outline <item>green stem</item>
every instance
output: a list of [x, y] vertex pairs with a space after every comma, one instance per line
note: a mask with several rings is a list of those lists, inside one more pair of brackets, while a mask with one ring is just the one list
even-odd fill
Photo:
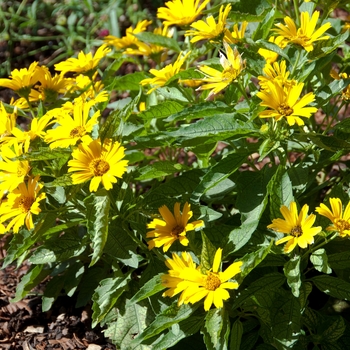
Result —
[[298, 48], [298, 54], [296, 59], [294, 63], [293, 69], [291, 73], [291, 77], [294, 77], [295, 72], [297, 68], [300, 58], [301, 54], [301, 49]]
[[300, 24], [300, 18], [299, 9], [298, 4], [299, 6], [298, 0], [293, 0], [294, 7], [296, 20], [298, 27]]

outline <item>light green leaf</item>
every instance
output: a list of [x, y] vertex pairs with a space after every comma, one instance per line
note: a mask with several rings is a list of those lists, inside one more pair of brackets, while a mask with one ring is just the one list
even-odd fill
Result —
[[319, 290], [323, 292], [328, 295], [344, 300], [350, 300], [350, 283], [342, 280], [338, 278], [326, 275], [323, 275], [319, 276], [312, 277], [311, 280]]
[[140, 89], [140, 83], [142, 80], [147, 78], [146, 74], [143, 72], [136, 72], [134, 73], [130, 73], [114, 79], [113, 85], [110, 87], [112, 91], [113, 90], [125, 91], [126, 90], [135, 91], [139, 91]]
[[328, 263], [328, 258], [325, 249], [321, 248], [313, 252], [310, 257], [310, 260], [314, 266], [317, 271], [322, 272], [328, 274], [332, 273], [332, 269], [330, 267]]
[[154, 118], [164, 118], [177, 113], [183, 110], [183, 105], [175, 101], [173, 101], [169, 100], [150, 107], [146, 110], [138, 114], [139, 117], [145, 120], [150, 120]]
[[201, 260], [200, 264], [201, 270], [203, 274], [207, 274], [205, 273], [213, 268], [214, 257], [217, 250], [216, 248], [210, 241], [203, 231], [201, 231], [202, 241], [202, 245]]
[[243, 332], [243, 327], [242, 323], [238, 318], [233, 324], [231, 329], [230, 342], [230, 350], [240, 350], [240, 346], [241, 344]]
[[285, 264], [284, 269], [284, 273], [287, 278], [287, 282], [291, 289], [294, 296], [298, 298], [300, 294], [301, 280], [301, 275], [300, 266], [301, 258], [299, 255], [295, 255]]
[[190, 102], [188, 100], [180, 90], [175, 87], [171, 87], [165, 86], [164, 87], [158, 88], [156, 91], [166, 99], [178, 101], [183, 103], [185, 102], [186, 103]]
[[147, 43], [156, 45], [167, 48], [174, 51], [178, 52], [182, 51], [176, 40], [165, 36], [156, 34], [149, 32], [142, 32], [134, 35], [141, 41]]
[[270, 34], [270, 30], [273, 24], [274, 24], [275, 14], [276, 11], [273, 7], [266, 15], [263, 20], [259, 23], [257, 28], [253, 34], [252, 36], [252, 40], [256, 41], [260, 39], [266, 39], [269, 34]]
[[94, 327], [103, 320], [103, 319], [112, 308], [115, 304], [119, 298], [128, 287], [128, 281], [130, 281], [130, 273], [129, 275], [121, 277], [110, 278], [104, 279], [100, 282], [100, 287], [96, 288], [95, 292], [92, 297], [93, 303], [92, 308], [93, 312], [92, 317], [92, 327]]
[[154, 179], [163, 177], [189, 169], [186, 165], [180, 164], [176, 162], [168, 161], [164, 160], [160, 162], [156, 162], [150, 165], [146, 165], [146, 166], [139, 169], [139, 171], [141, 175], [136, 178], [136, 180], [144, 181], [145, 180]]
[[107, 191], [103, 189], [88, 197], [84, 201], [86, 205], [87, 211], [86, 218], [87, 216], [87, 223], [88, 233], [91, 237], [93, 254], [92, 255], [90, 266], [92, 266], [98, 261], [101, 256], [108, 237], [109, 214], [110, 208], [110, 200]]
[[346, 329], [346, 326], [343, 317], [339, 315], [335, 319], [335, 320], [327, 329], [322, 332], [322, 340], [326, 342], [333, 343], [337, 341], [344, 333]]

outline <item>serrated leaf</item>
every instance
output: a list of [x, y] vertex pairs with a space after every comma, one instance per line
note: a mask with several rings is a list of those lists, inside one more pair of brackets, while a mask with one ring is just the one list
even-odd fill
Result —
[[320, 275], [322, 276], [316, 276], [312, 278], [311, 279], [311, 280], [319, 290], [323, 292], [328, 295], [344, 300], [350, 300], [350, 283], [335, 277], [324, 275]]
[[92, 327], [94, 327], [103, 320], [103, 319], [112, 308], [115, 304], [119, 298], [128, 287], [128, 282], [130, 279], [130, 274], [122, 277], [108, 278], [101, 281], [99, 287], [95, 291], [92, 297], [93, 303], [92, 308], [93, 312], [92, 317]]
[[328, 263], [328, 258], [325, 249], [321, 248], [312, 253], [310, 257], [310, 260], [314, 266], [317, 271], [322, 272], [328, 274], [332, 273], [332, 269], [330, 267]]
[[150, 107], [146, 110], [138, 114], [139, 117], [145, 120], [150, 120], [154, 118], [165, 118], [169, 116], [177, 113], [183, 110], [183, 105], [175, 101], [168, 100], [170, 101], [165, 101], [161, 103]]
[[300, 294], [301, 280], [301, 275], [300, 266], [301, 258], [299, 255], [295, 255], [286, 263], [283, 270], [285, 275], [287, 279], [287, 282], [292, 291], [293, 295], [298, 298]]
[[92, 243], [93, 254], [92, 255], [90, 266], [94, 265], [98, 261], [101, 256], [108, 237], [109, 214], [110, 208], [110, 200], [107, 191], [103, 189], [90, 196], [86, 198], [85, 202], [87, 210], [87, 227]]
[[173, 50], [177, 52], [181, 51], [180, 45], [179, 47], [178, 43], [175, 39], [160, 35], [149, 32], [142, 32], [134, 35], [139, 39], [139, 40], [144, 42], [147, 43], [156, 45], [168, 48], [168, 49]]
[[165, 86], [160, 88], [159, 87], [156, 91], [166, 99], [178, 101], [183, 103], [187, 103], [189, 102], [188, 99], [178, 88], [174, 87]]
[[230, 350], [240, 350], [240, 348], [243, 332], [243, 327], [242, 323], [238, 318], [233, 324], [231, 329], [230, 340]]
[[201, 231], [202, 241], [201, 261], [200, 264], [201, 270], [203, 274], [207, 274], [205, 273], [213, 268], [214, 257], [217, 250], [216, 248], [210, 241], [203, 231]]
[[166, 287], [162, 285], [161, 276], [163, 274], [158, 274], [151, 279], [142, 286], [141, 287], [137, 293], [130, 299], [128, 303], [130, 304], [134, 304], [159, 292], [166, 288]]
[[61, 293], [66, 279], [64, 275], [58, 275], [60, 276], [55, 276], [51, 279], [48, 282], [45, 287], [44, 293], [42, 297], [42, 312], [45, 312], [49, 310], [54, 302]]

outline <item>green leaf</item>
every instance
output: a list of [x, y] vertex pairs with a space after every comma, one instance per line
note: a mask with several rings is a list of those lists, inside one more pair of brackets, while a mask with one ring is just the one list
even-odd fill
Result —
[[44, 269], [44, 265], [37, 265], [33, 267], [32, 267], [22, 278], [20, 282], [18, 283], [15, 296], [11, 301], [12, 302], [17, 302], [24, 298], [32, 289], [36, 286], [46, 277], [50, 274], [50, 270], [48, 269]]
[[322, 272], [328, 274], [332, 273], [332, 269], [330, 267], [328, 263], [328, 258], [325, 249], [321, 248], [312, 253], [310, 257], [310, 260], [314, 266], [317, 271]]
[[308, 302], [308, 297], [312, 290], [312, 284], [309, 282], [303, 282], [301, 286], [299, 292], [300, 290], [299, 300], [301, 307], [302, 310], [307, 306]]
[[69, 160], [68, 159], [71, 155], [71, 150], [62, 148], [56, 149], [51, 149], [48, 147], [40, 147], [38, 151], [32, 151], [24, 154], [17, 158], [20, 160], [36, 161], [43, 160], [61, 159], [62, 158]]
[[232, 153], [227, 156], [219, 161], [218, 163], [211, 167], [201, 180], [198, 186], [194, 190], [190, 201], [199, 202], [201, 197], [207, 192], [214, 187], [227, 178], [233, 173], [239, 169], [241, 165], [245, 162], [250, 152], [244, 151], [245, 152]]
[[328, 264], [334, 269], [346, 269], [350, 268], [350, 252], [348, 251], [328, 255]]
[[323, 292], [328, 295], [344, 300], [350, 300], [350, 283], [344, 281], [338, 278], [330, 276], [324, 275], [320, 275], [322, 276], [316, 276], [312, 278], [311, 279], [311, 280], [319, 290]]
[[134, 72], [136, 73], [127, 74], [120, 77], [114, 79], [113, 85], [111, 86], [111, 90], [116, 90], [123, 91], [127, 90], [134, 91], [139, 91], [140, 89], [140, 81], [148, 77], [146, 75], [144, 72]]
[[204, 337], [204, 341], [206, 345], [208, 350], [222, 350], [227, 349], [228, 337], [230, 330], [230, 324], [228, 314], [225, 310], [225, 307], [220, 309], [215, 309], [209, 310], [205, 318], [204, 328], [203, 326], [202, 331]]
[[60, 276], [55, 276], [51, 279], [48, 282], [45, 287], [44, 293], [42, 297], [42, 312], [45, 312], [49, 310], [54, 302], [61, 293], [64, 286], [65, 280], [66, 280], [65, 275], [58, 275]]
[[150, 107], [146, 110], [138, 114], [139, 117], [145, 120], [150, 120], [154, 118], [164, 118], [177, 113], [183, 110], [183, 105], [175, 101], [173, 101], [169, 100]]
[[259, 23], [257, 28], [253, 34], [252, 36], [252, 40], [256, 41], [260, 39], [266, 39], [269, 34], [270, 34], [270, 30], [273, 24], [274, 24], [275, 14], [276, 11], [273, 7], [266, 15], [263, 20]]
[[290, 61], [290, 59], [288, 55], [277, 45], [274, 43], [264, 40], [260, 39], [255, 42], [251, 40], [248, 40], [248, 41], [252, 48], [258, 51], [260, 48], [275, 52], [276, 53], [288, 61]]
[[92, 242], [92, 246], [93, 252], [91, 260], [90, 266], [94, 265], [100, 258], [103, 252], [104, 247], [106, 243], [108, 235], [109, 216], [110, 206], [110, 200], [107, 191], [103, 189], [90, 196], [86, 198], [85, 202], [87, 210], [87, 224], [88, 232], [91, 238]]
[[266, 157], [272, 152], [280, 147], [280, 141], [278, 141], [271, 139], [267, 138], [269, 139], [265, 139], [261, 144], [258, 151], [260, 155], [258, 161], [261, 161]]
[[131, 342], [132, 346], [136, 346], [140, 344], [145, 340], [157, 335], [167, 328], [169, 328], [173, 325], [182, 321], [190, 317], [199, 305], [193, 306], [183, 304], [179, 307], [175, 303], [170, 306], [157, 315], [154, 321], [140, 334]]
[[136, 180], [144, 181], [145, 180], [154, 179], [163, 177], [189, 169], [186, 165], [180, 164], [179, 163], [165, 160], [162, 161], [153, 163], [150, 165], [146, 165], [146, 166], [139, 169], [139, 171], [141, 175], [137, 177], [136, 176]]
[[103, 320], [103, 319], [112, 308], [115, 304], [119, 298], [128, 287], [128, 282], [130, 279], [130, 273], [127, 276], [111, 278], [103, 279], [100, 283], [100, 287], [96, 288], [95, 292], [92, 297], [93, 303], [92, 308], [93, 312], [92, 317], [92, 327], [94, 327]]
[[130, 299], [128, 303], [132, 304], [136, 303], [157, 293], [158, 293], [166, 288], [166, 287], [162, 285], [161, 276], [162, 274], [158, 274], [144, 284], [134, 296]]
[[203, 274], [207, 274], [205, 273], [213, 268], [214, 257], [217, 250], [216, 248], [210, 241], [203, 231], [201, 231], [202, 241], [201, 261], [200, 264], [201, 270]]
[[230, 342], [230, 350], [240, 350], [241, 340], [242, 342], [243, 331], [243, 327], [242, 323], [238, 318], [233, 324], [231, 329]]
[[139, 39], [139, 40], [143, 42], [160, 46], [161, 46], [180, 53], [181, 49], [176, 40], [172, 38], [169, 38], [165, 36], [156, 34], [149, 32], [142, 32], [134, 35]]
[[340, 315], [335, 318], [335, 320], [327, 329], [322, 332], [322, 340], [325, 342], [333, 343], [335, 342], [344, 334], [346, 327], [343, 317], [342, 318]]
[[298, 298], [300, 294], [301, 280], [301, 275], [300, 266], [301, 258], [299, 255], [295, 255], [285, 264], [284, 269], [284, 273], [287, 278], [287, 282], [292, 291], [293, 295]]
[[41, 246], [36, 249], [32, 254], [29, 261], [34, 264], [42, 264], [56, 262], [62, 262], [67, 260], [73, 257], [78, 256], [83, 253], [86, 248], [86, 240], [81, 238], [76, 232], [67, 232], [59, 237], [57, 238], [52, 238], [48, 240]]

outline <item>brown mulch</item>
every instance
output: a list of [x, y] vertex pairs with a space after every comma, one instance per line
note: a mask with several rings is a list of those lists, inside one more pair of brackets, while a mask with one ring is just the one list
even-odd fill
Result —
[[[99, 327], [91, 329], [91, 309], [89, 305], [84, 308], [74, 308], [75, 302], [74, 297], [59, 297], [49, 312], [41, 312], [41, 300], [40, 293], [43, 291], [44, 285], [40, 285], [38, 289], [33, 293], [20, 301], [12, 303], [10, 301], [15, 295], [16, 287], [24, 274], [29, 270], [29, 263], [25, 263], [17, 269], [12, 265], [0, 270], [0, 350], [47, 350], [56, 349], [69, 350], [76, 349], [99, 350], [116, 350], [116, 347], [104, 337], [103, 330]], [[0, 246], [0, 258], [3, 257], [4, 251]]]

